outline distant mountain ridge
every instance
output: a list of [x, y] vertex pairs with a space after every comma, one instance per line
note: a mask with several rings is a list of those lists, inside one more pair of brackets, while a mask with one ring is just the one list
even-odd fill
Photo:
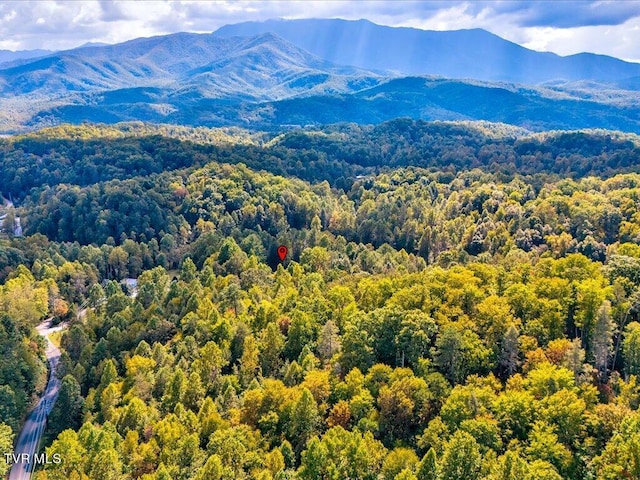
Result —
[[[541, 89], [477, 82], [419, 77], [406, 77], [389, 80], [348, 94], [313, 94], [259, 102], [206, 97], [192, 92], [169, 92], [154, 88], [129, 89], [109, 92], [99, 96], [93, 104], [84, 106], [73, 105], [59, 106], [40, 113], [40, 119], [54, 118], [66, 123], [99, 122], [115, 123], [123, 121], [142, 120], [150, 122], [212, 126], [239, 126], [250, 129], [278, 130], [284, 127], [318, 125], [346, 122], [362, 124], [376, 124], [400, 117], [427, 120], [484, 120], [520, 126], [532, 131], [560, 129], [602, 128], [640, 133], [640, 106], [633, 107], [610, 105], [561, 95]], [[163, 110], [159, 105], [174, 106]]]
[[247, 22], [223, 26], [214, 33], [220, 37], [239, 36], [251, 36], [267, 32], [272, 32], [320, 57], [336, 63], [356, 66], [368, 69], [390, 70], [409, 75], [438, 75], [450, 78], [470, 78], [489, 81], [505, 81], [532, 84], [555, 80], [592, 80], [604, 82], [617, 81], [640, 75], [640, 64], [627, 62], [608, 56], [585, 53], [562, 57], [553, 53], [533, 51], [481, 29], [449, 31], [432, 31], [403, 27], [390, 27], [378, 25], [366, 20], [352, 21], [337, 19], [303, 19], [299, 20], [270, 20], [262, 22]]
[[35, 49], [37, 50], [26, 50], [18, 51], [4, 50], [0, 50], [0, 69], [3, 63], [24, 59], [30, 59], [45, 56], [53, 52], [49, 50]]
[[299, 77], [322, 74], [325, 81], [331, 81], [333, 76], [377, 76], [361, 69], [339, 66], [314, 56], [272, 33], [265, 33], [249, 38], [225, 38], [208, 34], [178, 33], [164, 36], [137, 39], [114, 45], [82, 47], [56, 53], [30, 61], [22, 60], [0, 70], [0, 93], [6, 95], [36, 94], [47, 95], [73, 92], [80, 93], [136, 87], [161, 87], [184, 91], [186, 89], [205, 90], [209, 96], [218, 97], [239, 94], [244, 97], [276, 98], [297, 92], [289, 86], [271, 97], [265, 89], [274, 89], [281, 83], [291, 82]]
[[[250, 36], [227, 36], [223, 33], [203, 34], [183, 33], [136, 39], [113, 45], [88, 45], [31, 59], [17, 59], [0, 66], [0, 133], [12, 133], [61, 123], [141, 121], [211, 126], [241, 126], [247, 128], [271, 129], [342, 122], [375, 123], [401, 117], [429, 120], [485, 120], [508, 123], [532, 130], [590, 128], [605, 128], [640, 132], [640, 99], [632, 88], [640, 77], [625, 70], [623, 78], [604, 85], [601, 80], [551, 81], [529, 87], [513, 83], [452, 79], [423, 75], [402, 75], [383, 72], [381, 61], [368, 69], [340, 64], [309, 52], [272, 31]], [[342, 49], [367, 55], [367, 43], [356, 43]], [[465, 31], [487, 37], [493, 42], [504, 46], [505, 40], [483, 31]], [[339, 26], [371, 26], [370, 22], [338, 22]], [[554, 54], [540, 54], [506, 42], [514, 48], [547, 58]], [[461, 32], [447, 32], [458, 38]]]

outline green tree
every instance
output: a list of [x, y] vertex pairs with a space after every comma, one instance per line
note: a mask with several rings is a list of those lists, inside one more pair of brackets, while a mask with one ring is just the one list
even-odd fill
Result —
[[441, 477], [450, 480], [477, 480], [481, 478], [481, 457], [478, 446], [474, 438], [466, 432], [457, 431], [448, 442], [444, 452], [441, 464]]
[[436, 341], [436, 348], [434, 362], [440, 369], [446, 378], [453, 384], [461, 383], [469, 373], [480, 373], [486, 370], [489, 361], [490, 353], [488, 349], [483, 346], [478, 336], [474, 332], [466, 330], [461, 333], [455, 326], [449, 326], [444, 328], [442, 332], [438, 337]]
[[197, 372], [192, 372], [188, 378], [182, 400], [186, 408], [190, 409], [194, 412], [198, 412], [204, 400], [205, 394], [206, 393], [201, 380], [200, 374]]
[[214, 454], [209, 457], [206, 462], [198, 471], [195, 477], [196, 480], [220, 480], [224, 478], [223, 475], [225, 473], [219, 456]]
[[339, 353], [342, 347], [338, 329], [334, 322], [332, 320], [328, 320], [322, 328], [318, 340], [317, 350], [322, 360], [327, 361], [331, 359], [335, 354]]
[[111, 250], [107, 262], [108, 270], [110, 273], [111, 278], [116, 278], [114, 279], [120, 280], [126, 277], [128, 273], [128, 267], [129, 255], [124, 248], [120, 247], [116, 247]]
[[595, 321], [593, 337], [591, 349], [593, 353], [595, 366], [598, 372], [599, 376], [601, 382], [606, 382], [608, 378], [608, 364], [613, 345], [613, 325], [611, 317], [611, 305], [609, 301], [604, 301], [598, 310]]
[[321, 439], [313, 438], [308, 442], [307, 449], [303, 452], [299, 474], [300, 478], [305, 479], [332, 478], [348, 478], [368, 480], [376, 480], [381, 472], [382, 464], [387, 452], [381, 442], [375, 440], [371, 432], [362, 433], [358, 430], [348, 431], [341, 427], [335, 427], [328, 430]]
[[195, 265], [193, 261], [189, 256], [183, 260], [180, 272], [180, 280], [185, 281], [183, 282], [189, 283], [196, 278], [197, 270]]
[[280, 356], [284, 346], [284, 337], [278, 328], [275, 322], [270, 322], [261, 333], [259, 345], [259, 355], [263, 376], [275, 376], [279, 373], [282, 363]]
[[638, 428], [640, 425], [640, 418], [635, 414], [624, 419], [621, 424], [618, 431], [607, 444], [604, 450], [597, 456], [593, 460], [596, 473], [598, 479], [611, 480], [625, 478], [636, 479], [640, 478], [640, 431]]
[[525, 460], [516, 453], [511, 451], [508, 451], [494, 464], [492, 473], [490, 477], [491, 480], [520, 480], [529, 478], [529, 467]]
[[144, 434], [146, 424], [149, 419], [148, 409], [144, 402], [135, 396], [124, 409], [119, 417], [117, 425], [118, 430], [123, 437], [130, 431], [136, 431], [140, 436]]
[[71, 429], [67, 429], [60, 433], [57, 438], [46, 451], [49, 458], [54, 458], [54, 454], [65, 460], [59, 464], [52, 463], [45, 466], [47, 473], [47, 478], [53, 480], [67, 480], [73, 478], [82, 478], [87, 461], [87, 451], [84, 445], [79, 441], [77, 433]]
[[[0, 422], [0, 450], [3, 454], [13, 452], [13, 440], [14, 436], [11, 428], [9, 425]], [[10, 466], [3, 458], [0, 462], [0, 476], [4, 477], [8, 473]]]
[[172, 412], [176, 405], [181, 402], [186, 389], [186, 378], [182, 369], [177, 369], [174, 374], [162, 398], [162, 406], [165, 412]]
[[104, 450], [100, 450], [94, 458], [89, 472], [89, 478], [97, 480], [120, 480], [122, 476], [123, 463], [117, 451], [112, 448]]
[[0, 419], [8, 424], [13, 430], [17, 431], [19, 426], [20, 411], [18, 407], [14, 390], [8, 385], [0, 385]]
[[623, 343], [623, 353], [625, 361], [625, 368], [627, 375], [640, 375], [640, 323], [636, 322], [630, 322], [625, 329], [625, 333]]
[[530, 459], [547, 461], [556, 467], [561, 473], [566, 472], [570, 465], [572, 460], [571, 452], [559, 441], [558, 437], [551, 426], [543, 422], [539, 422], [535, 424], [530, 436], [530, 442], [526, 450], [527, 455]]
[[435, 450], [432, 448], [430, 448], [420, 462], [417, 468], [416, 476], [418, 480], [438, 480], [438, 473], [437, 458]]
[[62, 380], [57, 401], [51, 412], [48, 421], [48, 426], [51, 432], [56, 435], [67, 428], [76, 429], [80, 427], [81, 418], [83, 410], [84, 400], [81, 394], [81, 388], [75, 377], [66, 374]]
[[317, 431], [319, 420], [318, 408], [316, 402], [311, 393], [308, 389], [304, 388], [301, 393], [300, 397], [294, 405], [289, 424], [288, 431], [294, 448], [297, 452], [301, 452], [305, 446], [307, 442]]
[[419, 460], [416, 454], [412, 449], [406, 448], [396, 448], [388, 454], [383, 463], [381, 473], [384, 480], [394, 480], [403, 470], [408, 469], [412, 472], [415, 468], [419, 461]]
[[371, 336], [363, 326], [357, 322], [352, 323], [348, 321], [342, 340], [342, 351], [340, 359], [340, 363], [345, 371], [351, 371], [354, 367], [366, 372], [374, 363], [375, 359]]
[[7, 280], [4, 285], [0, 286], [0, 309], [20, 325], [33, 325], [43, 318], [47, 313], [49, 309], [49, 297], [48, 288], [39, 282], [36, 282], [31, 272], [21, 265], [16, 270], [13, 277]]
[[240, 361], [239, 376], [241, 383], [244, 387], [248, 386], [251, 381], [255, 378], [258, 371], [260, 369], [259, 354], [257, 343], [252, 334], [245, 337], [243, 344], [243, 352]]

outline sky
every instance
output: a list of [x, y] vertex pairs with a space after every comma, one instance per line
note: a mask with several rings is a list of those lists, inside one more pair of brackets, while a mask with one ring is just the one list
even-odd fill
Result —
[[513, 1], [504, 0], [484, 1], [415, 1], [411, 0], [379, 1], [358, 0], [352, 1], [331, 0], [327, 1], [202, 1], [125, 1], [91, 0], [86, 1], [12, 0], [0, 2], [0, 49], [11, 50], [38, 49], [58, 50], [72, 48], [88, 42], [118, 43], [129, 39], [184, 31], [211, 32], [226, 24], [276, 18], [323, 18], [366, 19], [382, 25], [411, 27], [434, 30], [449, 30], [471, 28], [483, 28], [502, 37], [531, 49], [566, 55], [582, 52], [590, 52], [608, 55], [640, 63], [640, 0], [584, 1], [563, 0]]

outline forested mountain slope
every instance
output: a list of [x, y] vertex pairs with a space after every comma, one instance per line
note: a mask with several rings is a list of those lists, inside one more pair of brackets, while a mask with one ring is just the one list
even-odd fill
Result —
[[21, 200], [35, 187], [55, 186], [61, 183], [86, 186], [113, 179], [122, 179], [200, 166], [212, 161], [235, 164], [242, 163], [252, 168], [315, 182], [325, 180], [333, 186], [348, 189], [356, 176], [374, 172], [387, 167], [416, 166], [452, 172], [479, 167], [495, 173], [514, 174], [554, 174], [574, 178], [590, 175], [610, 176], [615, 173], [635, 171], [640, 161], [640, 139], [637, 135], [606, 131], [548, 132], [536, 134], [510, 126], [477, 122], [429, 122], [398, 119], [376, 126], [364, 126], [349, 124], [295, 130], [279, 134], [254, 134], [237, 130], [190, 129], [185, 127], [126, 124], [118, 127], [90, 126], [46, 129], [34, 134], [0, 139], [0, 193]]
[[[239, 126], [244, 128], [280, 131], [283, 126], [294, 127], [343, 122], [353, 122], [365, 125], [379, 123], [402, 117], [425, 120], [484, 120], [507, 123], [537, 131], [556, 129], [605, 128], [640, 133], [640, 107], [635, 92], [614, 89], [607, 91], [598, 86], [576, 91], [573, 87], [528, 87], [520, 85], [418, 77], [391, 79], [369, 76], [332, 78], [325, 75], [306, 75], [290, 82], [285, 80], [266, 89], [240, 85], [220, 74], [212, 74], [206, 84], [185, 87], [178, 90], [143, 87], [120, 89], [47, 104], [31, 114], [26, 124], [30, 128], [61, 123], [105, 122], [110, 123], [137, 120], [199, 126]], [[274, 80], [281, 77], [279, 73], [273, 75]]]
[[[23, 238], [7, 233], [0, 238], [1, 303], [13, 323], [22, 314], [22, 338], [42, 315], [71, 321], [62, 339], [62, 389], [49, 423], [46, 451], [65, 460], [36, 473], [35, 479], [325, 479], [619, 479], [633, 473], [635, 445], [640, 439], [640, 384], [640, 178], [636, 135], [601, 131], [532, 133], [506, 125], [396, 121], [373, 127], [342, 125], [274, 134], [140, 125], [62, 127], [2, 140], [3, 185], [21, 185], [11, 194], [26, 229]], [[26, 375], [21, 385], [0, 371], [0, 392], [10, 388], [27, 399], [36, 379]], [[119, 282], [137, 277], [137, 296], [128, 296]], [[275, 252], [279, 244], [290, 250], [282, 263]], [[9, 438], [0, 424], [0, 442]]]

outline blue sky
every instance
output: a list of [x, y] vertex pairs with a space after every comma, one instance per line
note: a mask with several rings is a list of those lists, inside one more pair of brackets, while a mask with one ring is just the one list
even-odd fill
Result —
[[640, 0], [595, 1], [549, 0], [543, 1], [413, 1], [409, 0], [383, 1], [250, 1], [112, 1], [102, 0], [80, 1], [33, 1], [17, 0], [0, 2], [0, 49], [61, 49], [70, 48], [89, 42], [115, 43], [138, 37], [165, 34], [179, 31], [210, 32], [227, 23], [275, 18], [308, 18], [312, 17], [356, 19], [365, 18], [379, 24], [441, 30], [468, 28], [483, 28], [529, 48], [566, 55], [585, 51], [610, 55], [640, 62]]

